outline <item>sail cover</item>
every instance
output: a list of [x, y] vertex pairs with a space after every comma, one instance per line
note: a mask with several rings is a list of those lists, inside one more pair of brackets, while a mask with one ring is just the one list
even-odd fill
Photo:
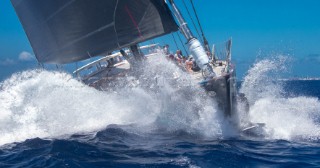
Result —
[[38, 61], [44, 63], [58, 63], [63, 64], [86, 59], [94, 56], [98, 56], [125, 47], [178, 30], [178, 27], [174, 20], [168, 7], [164, 0], [10, 0], [14, 7], [27, 35]]

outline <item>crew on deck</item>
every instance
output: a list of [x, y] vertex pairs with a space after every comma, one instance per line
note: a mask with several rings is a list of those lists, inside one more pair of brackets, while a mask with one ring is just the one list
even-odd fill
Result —
[[[165, 45], [163, 48], [163, 51], [166, 56], [166, 58], [170, 61], [174, 62], [175, 63], [179, 66], [186, 70], [188, 72], [197, 72], [201, 70], [192, 56], [189, 57], [183, 56], [182, 51], [178, 49], [174, 55], [170, 53], [169, 49], [169, 45]], [[210, 52], [208, 52], [208, 57], [210, 56]]]
[[194, 72], [192, 71], [193, 63], [193, 59], [191, 56], [187, 61], [186, 59], [185, 65], [187, 72]]
[[174, 54], [175, 61], [179, 64], [181, 64], [183, 62], [183, 58], [181, 50], [177, 50], [175, 56]]
[[169, 49], [169, 45], [167, 44], [163, 47], [163, 51], [166, 56], [170, 54]]
[[188, 60], [187, 59], [185, 63], [185, 67], [188, 73], [189, 72], [197, 72], [201, 70], [199, 66], [198, 66], [196, 62], [191, 55]]

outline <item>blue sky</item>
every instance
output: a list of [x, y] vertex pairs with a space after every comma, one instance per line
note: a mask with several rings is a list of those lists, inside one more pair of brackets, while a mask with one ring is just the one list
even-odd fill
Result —
[[[280, 54], [289, 55], [293, 58], [291, 64], [292, 69], [288, 77], [299, 76], [320, 76], [320, 1], [318, 0], [249, 0], [231, 0], [227, 1], [221, 0], [193, 0], [197, 10], [205, 33], [210, 43], [219, 43], [231, 37], [233, 38], [233, 60], [237, 63], [239, 78], [243, 76], [254, 61], [267, 57], [273, 57]], [[9, 0], [0, 0], [0, 66], [1, 70], [0, 75], [0, 79], [8, 77], [11, 73], [29, 68], [37, 67], [36, 61], [32, 59], [32, 49]], [[162, 42], [169, 43], [174, 48], [174, 44], [170, 35], [157, 40], [157, 42]], [[185, 17], [189, 18], [180, 0], [176, 0]], [[185, 1], [190, 8], [189, 0], [185, 0]], [[189, 26], [194, 29], [190, 21]]]

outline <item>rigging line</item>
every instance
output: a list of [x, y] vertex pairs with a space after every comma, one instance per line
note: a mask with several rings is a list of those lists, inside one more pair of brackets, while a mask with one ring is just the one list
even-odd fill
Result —
[[43, 63], [40, 63], [38, 60], [38, 68], [44, 69], [45, 68]]
[[201, 36], [197, 27], [190, 13], [186, 4], [184, 0], [181, 1], [183, 2], [185, 9], [186, 7], [186, 10], [191, 20], [196, 31], [199, 38], [201, 37]]
[[37, 68], [41, 68], [41, 64], [38, 60], [37, 62], [38, 66]]
[[189, 55], [189, 54], [185, 47], [184, 43], [183, 43], [181, 38], [178, 32], [177, 33], [177, 34], [182, 46], [183, 46], [184, 49], [186, 54], [187, 54], [188, 57]]
[[113, 15], [113, 19], [114, 25], [113, 25], [116, 37], [117, 41], [117, 44], [119, 48], [121, 48], [119, 42], [118, 32], [117, 32], [115, 19], [116, 15], [117, 8], [118, 6], [119, 0], [117, 0]]
[[78, 68], [78, 62], [75, 62], [76, 71]]
[[209, 52], [210, 52], [210, 47], [206, 38], [205, 37], [203, 30], [198, 17], [196, 10], [194, 6], [193, 0], [190, 0], [192, 7], [196, 17], [198, 23], [202, 34], [203, 40], [205, 47], [206, 51]]
[[171, 34], [174, 40], [177, 50], [179, 49], [178, 45], [174, 36], [172, 32]]
[[204, 35], [203, 30], [198, 17], [197, 13], [192, 0], [190, 0], [192, 7], [194, 12], [199, 26], [202, 34], [203, 37]]

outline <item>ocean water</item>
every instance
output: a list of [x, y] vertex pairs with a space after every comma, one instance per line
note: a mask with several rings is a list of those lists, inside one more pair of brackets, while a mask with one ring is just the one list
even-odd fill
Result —
[[[67, 73], [59, 71], [34, 70], [17, 73], [0, 83], [0, 167], [190, 167], [194, 168], [199, 167], [320, 167], [320, 81], [296, 80], [292, 81], [280, 80], [280, 72], [285, 70], [286, 61], [282, 58], [261, 60], [256, 62], [248, 72], [244, 79], [239, 84], [239, 91], [245, 94], [250, 105], [250, 110], [245, 112], [239, 103], [239, 112], [237, 117], [230, 119], [225, 119], [217, 107], [215, 100], [209, 97], [189, 77], [172, 63], [165, 62], [160, 56], [157, 60], [146, 63], [145, 68], [134, 75], [129, 75], [111, 83], [100, 91], [87, 86], [79, 82]], [[258, 135], [244, 134], [239, 130], [246, 127], [249, 123], [264, 123], [264, 127], [260, 131]]]

